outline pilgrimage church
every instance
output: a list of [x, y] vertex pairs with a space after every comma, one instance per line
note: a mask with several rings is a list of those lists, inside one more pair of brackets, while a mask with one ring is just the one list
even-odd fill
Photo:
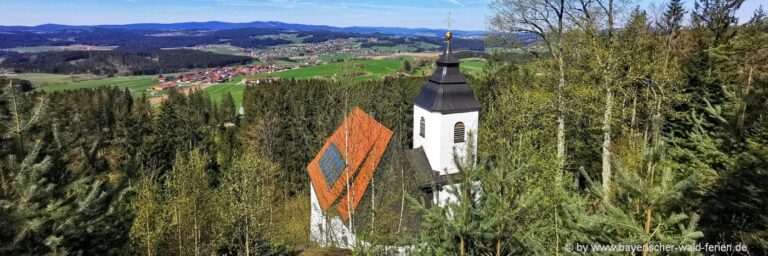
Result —
[[[450, 191], [453, 187], [450, 183], [459, 172], [456, 162], [475, 162], [480, 104], [475, 98], [465, 78], [460, 71], [460, 61], [453, 53], [451, 46], [452, 32], [446, 32], [446, 48], [436, 62], [436, 70], [423, 85], [417, 97], [413, 100], [412, 149], [406, 149], [403, 158], [396, 161], [407, 160], [410, 191], [414, 191], [432, 207], [443, 207], [446, 203], [456, 200]], [[329, 138], [307, 167], [310, 178], [311, 204], [310, 239], [322, 246], [333, 246], [343, 248], [352, 248], [364, 242], [358, 239], [358, 226], [361, 221], [375, 220], [375, 216], [363, 218], [355, 215], [368, 200], [375, 202], [376, 197], [382, 198], [380, 184], [376, 184], [377, 168], [386, 151], [393, 133], [360, 108], [355, 108]], [[400, 209], [400, 223], [403, 214]], [[381, 207], [374, 204], [370, 208]]]

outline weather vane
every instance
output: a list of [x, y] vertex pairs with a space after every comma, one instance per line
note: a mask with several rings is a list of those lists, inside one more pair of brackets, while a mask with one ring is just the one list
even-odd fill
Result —
[[443, 21], [445, 22], [447, 27], [447, 31], [445, 36], [446, 40], [450, 41], [452, 38], [451, 25], [454, 21], [453, 16], [452, 18], [452, 14], [449, 10], [447, 18]]

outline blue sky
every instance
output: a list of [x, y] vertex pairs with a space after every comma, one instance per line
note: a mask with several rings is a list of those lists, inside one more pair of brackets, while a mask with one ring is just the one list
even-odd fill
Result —
[[[0, 25], [35, 25], [49, 23], [77, 25], [144, 23], [167, 23], [193, 21], [223, 21], [230, 22], [269, 21], [340, 26], [384, 26], [446, 28], [445, 20], [449, 10], [454, 15], [452, 28], [477, 30], [486, 28], [488, 19], [492, 14], [488, 7], [491, 0], [304, 0], [89, 0], [0, 0], [3, 7], [0, 17]], [[747, 20], [760, 3], [765, 3], [767, 0], [747, 0], [738, 15]], [[642, 0], [633, 3], [644, 8], [664, 1]], [[694, 0], [688, 0], [686, 4], [688, 8], [692, 8]]]

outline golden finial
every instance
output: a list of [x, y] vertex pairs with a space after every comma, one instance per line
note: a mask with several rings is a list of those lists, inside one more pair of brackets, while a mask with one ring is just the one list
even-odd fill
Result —
[[451, 23], [454, 21], [452, 17], [452, 14], [449, 10], [447, 18], [443, 21], [446, 23], [448, 31], [445, 34], [445, 38], [448, 42], [449, 41], [452, 39], [452, 32], [450, 31], [451, 27]]

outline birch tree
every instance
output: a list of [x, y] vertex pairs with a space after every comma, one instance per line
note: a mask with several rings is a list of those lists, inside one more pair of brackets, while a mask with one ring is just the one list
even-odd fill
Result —
[[590, 57], [598, 73], [598, 83], [604, 91], [604, 105], [601, 129], [602, 133], [601, 156], [602, 161], [601, 176], [601, 183], [603, 200], [609, 200], [611, 195], [610, 190], [612, 174], [611, 159], [612, 120], [614, 105], [615, 76], [616, 60], [615, 56], [616, 46], [615, 18], [617, 14], [617, 7], [614, 0], [580, 0], [569, 5], [568, 16], [586, 36], [585, 45], [592, 49]]
[[495, 13], [491, 23], [494, 28], [503, 32], [518, 33], [530, 33], [535, 35], [545, 43], [547, 49], [555, 59], [558, 70], [558, 82], [556, 91], [557, 121], [557, 161], [558, 169], [562, 172], [565, 167], [566, 159], [565, 120], [564, 112], [566, 107], [563, 96], [566, 85], [566, 73], [565, 54], [563, 40], [569, 24], [566, 19], [566, 9], [569, 1], [563, 0], [537, 0], [533, 1], [521, 0], [496, 0], [490, 5]]
[[254, 151], [250, 151], [237, 159], [232, 167], [223, 174], [221, 192], [225, 202], [227, 211], [221, 213], [226, 217], [227, 229], [233, 232], [233, 239], [242, 240], [242, 250], [245, 255], [255, 255], [260, 254], [262, 245], [260, 235], [267, 227], [267, 220], [271, 219], [273, 199], [276, 195], [275, 180], [278, 170], [277, 166], [256, 155]]

